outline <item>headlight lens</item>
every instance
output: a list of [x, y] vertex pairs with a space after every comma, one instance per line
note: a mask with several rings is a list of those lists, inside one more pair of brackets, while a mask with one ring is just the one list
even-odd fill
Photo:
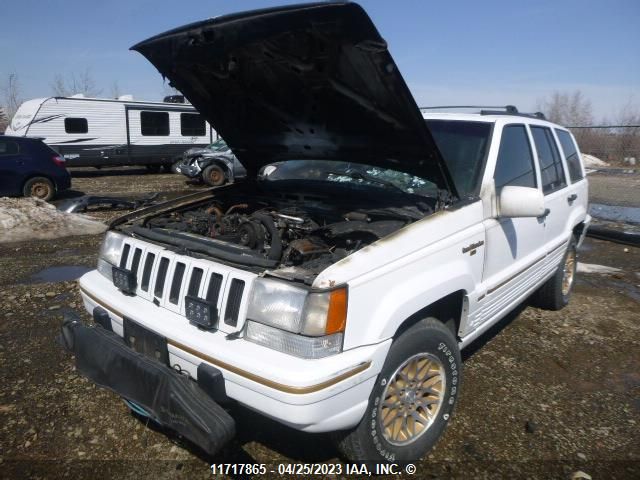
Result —
[[101, 248], [97, 268], [101, 274], [110, 280], [112, 280], [112, 272], [111, 265], [118, 265], [119, 260], [123, 245], [124, 239], [122, 235], [110, 231], [106, 233]]
[[113, 270], [112, 265], [101, 258], [98, 259], [97, 268], [98, 272], [101, 274], [110, 281], [113, 281]]
[[347, 287], [335, 289], [331, 291], [315, 293], [278, 280], [259, 278], [254, 281], [247, 314], [247, 326], [246, 339], [271, 348], [305, 358], [316, 358], [340, 352], [342, 348], [343, 333], [346, 325], [347, 301]]
[[247, 317], [255, 321], [297, 333], [301, 331], [302, 317], [307, 291], [279, 281], [268, 279], [257, 279], [254, 283], [248, 309]]

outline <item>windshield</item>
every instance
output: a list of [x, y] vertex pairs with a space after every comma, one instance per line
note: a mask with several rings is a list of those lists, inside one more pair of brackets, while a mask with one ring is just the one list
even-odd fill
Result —
[[478, 190], [483, 168], [485, 156], [489, 146], [492, 124], [487, 122], [482, 122], [447, 120], [427, 120], [427, 125], [444, 160], [452, 177], [458, 193], [462, 197], [475, 194]]
[[302, 180], [325, 181], [377, 186], [407, 193], [433, 197], [438, 195], [438, 189], [435, 184], [425, 179], [402, 172], [358, 163], [339, 161], [317, 160], [293, 160], [268, 165], [263, 168], [260, 175], [261, 179], [270, 181], [285, 180]]
[[210, 144], [208, 148], [213, 151], [216, 152], [224, 151], [228, 149], [226, 142], [222, 139], [217, 140], [211, 144]]

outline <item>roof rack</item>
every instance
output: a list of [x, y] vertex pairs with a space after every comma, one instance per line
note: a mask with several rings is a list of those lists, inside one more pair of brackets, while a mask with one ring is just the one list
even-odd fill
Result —
[[521, 113], [514, 105], [498, 106], [457, 106], [442, 106], [420, 107], [420, 110], [434, 110], [457, 109], [475, 109], [480, 110], [480, 115], [514, 115], [542, 119], [546, 119], [545, 115], [541, 112], [529, 113]]

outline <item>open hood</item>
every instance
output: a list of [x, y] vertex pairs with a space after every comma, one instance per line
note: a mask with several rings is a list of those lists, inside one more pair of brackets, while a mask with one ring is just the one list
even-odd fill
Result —
[[420, 112], [383, 39], [364, 10], [356, 3], [313, 3], [253, 11], [218, 17], [192, 24], [155, 36], [132, 47], [146, 57], [204, 116], [224, 139], [252, 177], [264, 165], [277, 161], [300, 159], [343, 160], [389, 168], [420, 176], [455, 194], [450, 176]]

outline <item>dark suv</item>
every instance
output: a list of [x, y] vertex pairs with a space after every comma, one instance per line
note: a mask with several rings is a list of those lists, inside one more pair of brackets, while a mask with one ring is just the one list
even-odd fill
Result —
[[70, 188], [71, 184], [71, 177], [65, 166], [65, 159], [55, 151], [40, 140], [26, 137], [4, 136], [0, 135], [0, 196], [32, 196], [48, 201], [58, 192]]

